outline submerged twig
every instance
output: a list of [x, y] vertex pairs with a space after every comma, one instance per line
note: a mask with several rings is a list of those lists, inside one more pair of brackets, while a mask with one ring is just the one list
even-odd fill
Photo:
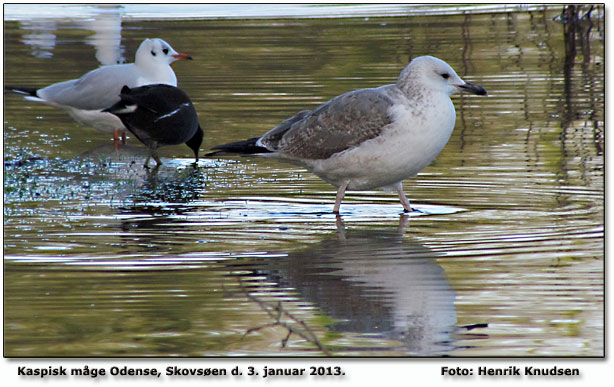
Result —
[[316, 335], [303, 320], [299, 320], [288, 311], [284, 309], [281, 302], [271, 302], [260, 299], [249, 292], [244, 285], [242, 279], [239, 278], [240, 288], [248, 299], [254, 302], [264, 310], [273, 321], [258, 327], [248, 329], [245, 333], [244, 336], [262, 329], [272, 327], [278, 326], [282, 327], [288, 331], [287, 335], [281, 342], [282, 348], [285, 348], [292, 334], [294, 334], [313, 344], [327, 356], [332, 356], [331, 352], [325, 348], [323, 344], [318, 339]]

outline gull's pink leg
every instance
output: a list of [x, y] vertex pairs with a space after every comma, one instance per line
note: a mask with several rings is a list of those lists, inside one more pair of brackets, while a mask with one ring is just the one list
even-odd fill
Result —
[[410, 203], [406, 196], [405, 192], [403, 191], [402, 184], [400, 181], [398, 184], [397, 182], [397, 190], [399, 198], [404, 209], [404, 212], [412, 212], [412, 207], [411, 209]]
[[338, 214], [339, 214], [339, 210], [340, 206], [345, 194], [345, 191], [348, 185], [349, 185], [349, 181], [346, 181], [341, 184], [338, 189], [336, 197], [336, 201], [333, 209], [333, 213]]

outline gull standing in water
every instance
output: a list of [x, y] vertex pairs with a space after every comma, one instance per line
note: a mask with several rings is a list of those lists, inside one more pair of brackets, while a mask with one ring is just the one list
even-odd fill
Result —
[[405, 212], [412, 212], [411, 206], [402, 188], [402, 180], [412, 177], [434, 160], [448, 141], [455, 125], [456, 115], [450, 96], [460, 90], [479, 95], [488, 95], [482, 86], [463, 81], [446, 62], [431, 56], [422, 56], [412, 60], [400, 74], [396, 83], [375, 88], [355, 90], [338, 96], [310, 111], [305, 109], [259, 137], [218, 146], [207, 156], [224, 155], [254, 155], [278, 158], [304, 166], [322, 179], [338, 188], [333, 212], [338, 213], [346, 190], [369, 190], [379, 188], [391, 188], [396, 190]]
[[175, 145], [185, 143], [194, 152], [196, 164], [199, 158], [198, 152], [203, 139], [203, 132], [199, 124], [197, 113], [187, 94], [178, 88], [171, 85], [157, 84], [155, 85], [147, 85], [131, 89], [127, 86], [123, 87], [119, 96], [120, 101], [103, 111], [116, 115], [130, 132], [134, 134], [139, 140], [149, 148], [150, 156], [146, 159], [144, 167], [148, 168], [149, 161], [152, 156], [159, 167], [162, 163], [157, 154], [157, 150], [160, 146]]
[[27, 95], [24, 99], [40, 102], [64, 110], [74, 119], [81, 124], [93, 127], [103, 132], [114, 133], [114, 139], [118, 139], [121, 130], [124, 141], [126, 128], [115, 115], [102, 111], [120, 100], [119, 95], [123, 85], [131, 88], [149, 84], [168, 84], [177, 87], [177, 78], [170, 65], [173, 61], [191, 59], [189, 55], [176, 52], [168, 43], [161, 39], [145, 39], [137, 50], [134, 63], [102, 66], [85, 74], [80, 78], [53, 84], [43, 88], [5, 86], [5, 90]]

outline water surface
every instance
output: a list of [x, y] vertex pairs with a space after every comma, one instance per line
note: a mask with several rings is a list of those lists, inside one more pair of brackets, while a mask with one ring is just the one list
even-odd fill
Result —
[[413, 205], [424, 212], [403, 216], [395, 193], [379, 191], [348, 192], [338, 219], [331, 212], [336, 189], [297, 166], [255, 158], [203, 158], [194, 169], [187, 146], [170, 147], [160, 151], [165, 164], [156, 171], [142, 169], [146, 150], [133, 138], [119, 147], [106, 135], [78, 125], [61, 111], [29, 102], [16, 95], [4, 95], [4, 356], [295, 356], [603, 356], [604, 208], [604, 10], [598, 7], [584, 20], [562, 23], [560, 7], [504, 8], [413, 7], [333, 9], [283, 8], [277, 13], [253, 6], [243, 16], [234, 9], [190, 6], [170, 15], [155, 8], [52, 7], [39, 10], [16, 5], [5, 13], [5, 84], [41, 86], [75, 77], [103, 63], [130, 61], [143, 38], [160, 37], [195, 60], [173, 64], [181, 87], [191, 96], [205, 131], [203, 148], [264, 133], [285, 118], [349, 90], [392, 83], [411, 58], [428, 53], [446, 60], [465, 79], [485, 86], [490, 96], [456, 95], [457, 121], [452, 138], [435, 162], [403, 185]]

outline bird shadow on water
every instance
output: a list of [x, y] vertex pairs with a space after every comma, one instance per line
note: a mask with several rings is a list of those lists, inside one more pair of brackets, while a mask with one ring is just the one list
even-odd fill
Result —
[[[438, 261], [441, 255], [420, 243], [405, 236], [409, 223], [409, 216], [401, 214], [398, 228], [370, 228], [346, 229], [341, 216], [336, 219], [337, 232], [308, 248], [289, 252], [285, 256], [274, 259], [253, 259], [246, 265], [231, 264], [229, 269], [237, 274], [243, 291], [271, 317], [272, 323], [249, 329], [247, 333], [273, 326], [282, 326], [288, 330], [288, 335], [282, 343], [282, 348], [290, 336], [296, 334], [311, 342], [325, 354], [359, 355], [380, 353], [389, 355], [390, 351], [408, 356], [443, 356], [454, 348], [454, 333], [471, 327], [457, 327], [455, 303], [456, 295]], [[260, 300], [258, 296], [266, 292], [265, 286], [271, 294], [277, 289], [293, 289], [301, 304], [308, 303], [317, 309], [328, 331], [323, 337], [317, 338], [304, 322], [285, 309], [282, 302], [274, 303]]]

